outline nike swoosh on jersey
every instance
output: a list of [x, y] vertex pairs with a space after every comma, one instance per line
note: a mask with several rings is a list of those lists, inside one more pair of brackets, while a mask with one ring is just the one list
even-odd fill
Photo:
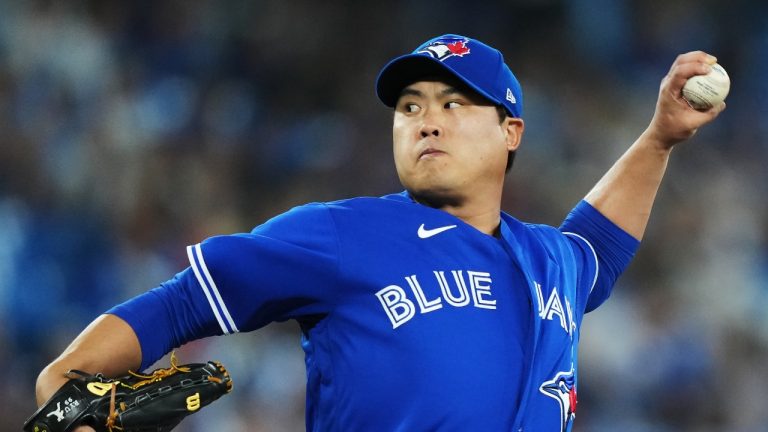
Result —
[[430, 229], [425, 228], [424, 224], [421, 224], [419, 228], [417, 233], [420, 239], [424, 239], [429, 238], [436, 235], [451, 229], [457, 227], [457, 225], [451, 225]]

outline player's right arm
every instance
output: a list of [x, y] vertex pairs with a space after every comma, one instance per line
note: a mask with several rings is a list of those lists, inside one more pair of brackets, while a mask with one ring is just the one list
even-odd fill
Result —
[[210, 336], [255, 330], [271, 322], [328, 313], [335, 301], [334, 287], [338, 286], [337, 241], [334, 225], [327, 208], [321, 204], [301, 207], [275, 218], [255, 229], [253, 233], [213, 237], [187, 249], [191, 265], [170, 280], [109, 310], [88, 326], [61, 355], [41, 372], [36, 390], [38, 404], [44, 404], [66, 380], [65, 373], [72, 368], [92, 374], [101, 373], [108, 377], [125, 375], [128, 370], [142, 371], [173, 349], [190, 341]]
[[[132, 328], [120, 318], [109, 313], [98, 317], [80, 333], [59, 357], [42, 370], [38, 377], [36, 385], [36, 399], [39, 406], [43, 404], [68, 380], [65, 375], [68, 370], [75, 369], [94, 374], [100, 372], [107, 376], [120, 376], [126, 374], [128, 370], [138, 370], [141, 360], [141, 350], [138, 339]], [[93, 432], [92, 428], [84, 426], [76, 428], [75, 432]]]
[[107, 376], [118, 376], [123, 375], [129, 370], [137, 370], [141, 362], [141, 349], [136, 335], [130, 326], [123, 320], [113, 315], [106, 314], [100, 316], [96, 319], [78, 335], [62, 354], [51, 363], [39, 374], [36, 385], [36, 396], [38, 405], [44, 404], [68, 379], [64, 376], [68, 370], [75, 369], [94, 374], [100, 372]]
[[700, 51], [694, 51], [678, 56], [667, 75], [661, 82], [655, 113], [648, 127], [598, 182], [585, 198], [598, 211], [635, 238], [641, 240], [645, 231], [654, 201], [664, 175], [671, 152], [674, 147], [694, 135], [699, 128], [714, 120], [725, 107], [725, 102], [702, 113], [694, 109], [683, 99], [682, 90], [687, 80], [694, 76], [709, 73], [717, 58]]

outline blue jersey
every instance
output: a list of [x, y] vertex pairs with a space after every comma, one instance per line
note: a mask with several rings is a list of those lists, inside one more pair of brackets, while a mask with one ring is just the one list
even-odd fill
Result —
[[307, 429], [321, 431], [508, 430], [569, 431], [575, 414], [577, 346], [582, 315], [602, 303], [637, 247], [637, 242], [582, 201], [560, 228], [522, 223], [502, 213], [499, 237], [488, 236], [450, 214], [415, 203], [406, 193], [376, 198], [362, 198], [300, 206], [244, 234], [213, 237], [188, 248], [190, 267], [162, 286], [109, 311], [128, 321], [140, 339], [144, 368], [176, 346], [200, 337], [255, 330], [273, 321], [294, 319], [301, 323], [307, 371]]

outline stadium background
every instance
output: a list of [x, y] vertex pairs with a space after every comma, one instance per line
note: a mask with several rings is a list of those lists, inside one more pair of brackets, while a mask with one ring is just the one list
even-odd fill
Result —
[[[675, 152], [642, 248], [608, 303], [585, 319], [576, 431], [764, 431], [768, 425], [768, 210], [766, 198], [768, 151], [768, 3], [751, 1], [526, 0], [513, 2], [339, 1], [113, 1], [0, 1], [0, 365], [0, 430], [15, 430], [34, 409], [33, 385], [37, 373], [88, 322], [111, 305], [157, 285], [185, 266], [185, 246], [214, 234], [245, 231], [269, 217], [304, 202], [399, 191], [390, 154], [390, 111], [378, 103], [373, 91], [374, 76], [385, 61], [434, 35], [450, 32], [472, 35], [501, 49], [524, 87], [526, 135], [507, 185], [503, 208], [521, 219], [556, 224], [649, 122], [660, 80], [677, 54], [698, 48], [716, 54], [734, 81], [726, 113]], [[298, 431], [303, 429], [303, 363], [296, 324], [284, 323], [253, 333], [200, 341], [180, 350], [181, 361], [222, 360], [235, 376], [235, 393], [184, 422], [179, 431]]]

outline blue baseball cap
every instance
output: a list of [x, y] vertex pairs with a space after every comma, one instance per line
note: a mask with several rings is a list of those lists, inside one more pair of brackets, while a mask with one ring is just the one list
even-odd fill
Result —
[[379, 74], [376, 81], [376, 90], [378, 98], [387, 106], [394, 107], [403, 88], [421, 78], [448, 74], [457, 78], [475, 91], [495, 104], [503, 106], [511, 117], [522, 117], [522, 90], [519, 82], [505, 62], [500, 51], [472, 38], [453, 34], [447, 34], [429, 40], [417, 48], [412, 53], [398, 57], [386, 64]]

